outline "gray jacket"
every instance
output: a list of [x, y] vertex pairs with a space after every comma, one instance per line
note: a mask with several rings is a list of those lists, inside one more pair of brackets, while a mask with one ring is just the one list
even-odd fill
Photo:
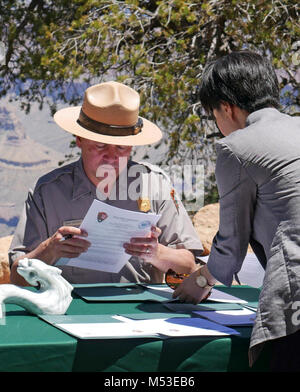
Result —
[[297, 305], [300, 309], [300, 255], [300, 119], [283, 114], [272, 108], [265, 108], [250, 114], [247, 119], [246, 128], [236, 131], [219, 141], [217, 145], [218, 157], [216, 167], [216, 176], [220, 199], [220, 224], [218, 233], [215, 237], [207, 267], [215, 278], [227, 285], [231, 285], [233, 277], [241, 268], [249, 242], [265, 270], [265, 276], [259, 300], [257, 315], [251, 338], [249, 355], [250, 365], [255, 360], [265, 341], [281, 337], [295, 332], [299, 329], [300, 322], [297, 318]]

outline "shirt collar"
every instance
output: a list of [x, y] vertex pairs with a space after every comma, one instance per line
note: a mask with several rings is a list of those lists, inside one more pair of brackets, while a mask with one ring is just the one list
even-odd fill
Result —
[[74, 175], [73, 187], [72, 200], [78, 199], [79, 198], [88, 194], [93, 194], [95, 198], [96, 192], [96, 188], [91, 182], [88, 178], [85, 172], [83, 167], [82, 158], [79, 159], [79, 160], [75, 162]]
[[[72, 200], [78, 199], [88, 194], [92, 194], [94, 198], [97, 198], [96, 193], [96, 187], [88, 178], [84, 170], [83, 165], [82, 158], [79, 159], [79, 160], [75, 162], [73, 187]], [[129, 159], [128, 164], [128, 168], [137, 163], [130, 160]], [[119, 180], [118, 178], [116, 184], [118, 184]]]

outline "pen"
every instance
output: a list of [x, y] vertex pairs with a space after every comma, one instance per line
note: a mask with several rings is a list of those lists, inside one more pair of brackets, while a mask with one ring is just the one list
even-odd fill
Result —
[[64, 235], [63, 238], [62, 238], [58, 241], [62, 242], [68, 239], [70, 239], [74, 236], [71, 234], [66, 234], [68, 235]]

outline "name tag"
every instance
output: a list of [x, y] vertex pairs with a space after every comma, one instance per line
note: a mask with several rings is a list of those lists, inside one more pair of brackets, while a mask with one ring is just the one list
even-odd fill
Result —
[[79, 227], [81, 224], [83, 220], [84, 219], [78, 219], [76, 220], [68, 220], [63, 222], [63, 226], [68, 226]]

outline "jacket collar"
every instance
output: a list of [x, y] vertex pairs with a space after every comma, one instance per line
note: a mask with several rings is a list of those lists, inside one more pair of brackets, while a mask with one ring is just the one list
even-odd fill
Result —
[[93, 194], [95, 198], [96, 192], [96, 187], [91, 183], [86, 174], [83, 167], [82, 158], [79, 159], [79, 160], [75, 162], [75, 165], [73, 174], [74, 178], [73, 183], [73, 187], [72, 200], [78, 199], [88, 194]]
[[264, 108], [251, 113], [249, 115], [247, 118], [246, 122], [246, 126], [248, 126], [251, 124], [261, 120], [262, 119], [267, 120], [267, 121], [272, 118], [276, 117], [281, 114], [277, 109], [273, 108], [269, 107], [271, 108]]

